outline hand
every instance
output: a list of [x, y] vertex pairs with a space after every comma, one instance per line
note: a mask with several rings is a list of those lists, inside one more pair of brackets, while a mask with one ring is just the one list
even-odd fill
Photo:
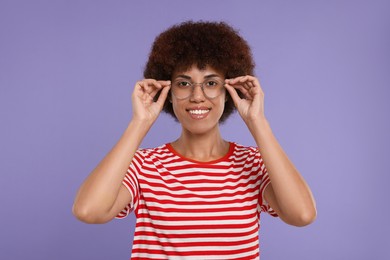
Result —
[[[171, 81], [159, 81], [152, 79], [144, 79], [137, 82], [134, 88], [134, 91], [132, 95], [133, 113], [133, 118], [142, 121], [147, 121], [152, 123], [156, 120], [162, 109], [165, 101], [167, 97], [170, 87]], [[160, 92], [158, 99], [154, 101], [155, 96]]]
[[[229, 92], [238, 111], [240, 115], [247, 124], [259, 119], [264, 119], [264, 94], [262, 90], [259, 82], [256, 77], [247, 75], [225, 80], [225, 87]], [[244, 98], [242, 98], [238, 95], [237, 90], [243, 94]]]

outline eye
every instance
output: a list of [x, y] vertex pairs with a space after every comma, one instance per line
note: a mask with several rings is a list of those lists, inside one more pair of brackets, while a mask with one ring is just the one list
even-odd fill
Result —
[[205, 82], [204, 85], [209, 88], [214, 88], [220, 86], [221, 84], [219, 81], [215, 80], [209, 80]]
[[182, 88], [187, 88], [191, 87], [192, 84], [191, 83], [187, 81], [179, 80], [180, 81], [176, 81], [175, 84], [177, 87]]

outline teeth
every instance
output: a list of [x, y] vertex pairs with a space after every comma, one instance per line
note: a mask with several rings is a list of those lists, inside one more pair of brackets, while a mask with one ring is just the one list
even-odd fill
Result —
[[192, 114], [201, 115], [199, 114], [204, 114], [210, 111], [208, 110], [190, 110], [188, 111]]

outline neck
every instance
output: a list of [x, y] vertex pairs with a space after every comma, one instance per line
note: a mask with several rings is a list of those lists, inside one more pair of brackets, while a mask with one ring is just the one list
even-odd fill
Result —
[[194, 134], [190, 132], [183, 129], [180, 137], [176, 141], [172, 142], [172, 145], [175, 150], [184, 157], [199, 161], [209, 161], [216, 160], [223, 157], [228, 152], [229, 148], [229, 143], [223, 139], [221, 135], [218, 126], [214, 130], [203, 134]]

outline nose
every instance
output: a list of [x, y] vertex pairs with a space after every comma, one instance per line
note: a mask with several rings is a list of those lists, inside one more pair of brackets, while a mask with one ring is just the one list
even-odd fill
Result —
[[192, 85], [194, 86], [193, 87], [192, 92], [190, 97], [190, 101], [198, 103], [199, 102], [203, 102], [205, 99], [204, 91], [203, 90], [202, 83], [196, 83]]

